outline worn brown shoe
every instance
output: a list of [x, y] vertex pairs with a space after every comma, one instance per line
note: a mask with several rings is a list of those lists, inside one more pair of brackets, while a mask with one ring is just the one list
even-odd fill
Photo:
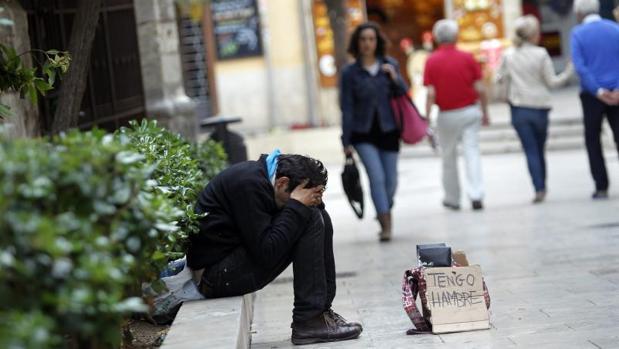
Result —
[[355, 327], [359, 329], [362, 332], [363, 329], [361, 324], [356, 322], [349, 322], [343, 317], [331, 309], [330, 309], [324, 312], [324, 314], [334, 320], [336, 324], [340, 325], [341, 326], [346, 326]]
[[314, 318], [304, 322], [293, 322], [291, 326], [292, 330], [292, 334], [291, 339], [293, 344], [300, 345], [315, 343], [340, 341], [345, 340], [354, 339], [358, 337], [362, 331], [360, 327], [348, 325], [350, 324], [342, 325], [338, 324], [339, 320], [337, 321], [325, 312], [319, 315]]
[[380, 214], [379, 213], [377, 218], [379, 222], [381, 227], [381, 231], [379, 233], [379, 241], [382, 242], [386, 242], [391, 240], [392, 228], [392, 219], [390, 211], [389, 213], [384, 213]]
[[536, 204], [541, 203], [545, 200], [546, 192], [544, 191], [537, 191], [533, 200], [533, 203]]

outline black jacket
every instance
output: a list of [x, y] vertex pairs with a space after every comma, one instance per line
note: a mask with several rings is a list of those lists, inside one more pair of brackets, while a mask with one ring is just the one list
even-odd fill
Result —
[[372, 76], [363, 67], [359, 61], [349, 64], [343, 69], [340, 81], [340, 106], [342, 113], [342, 143], [344, 147], [351, 145], [351, 137], [353, 133], [369, 133], [374, 122], [375, 115], [377, 115], [380, 130], [385, 133], [398, 129], [391, 109], [390, 100], [392, 96], [405, 94], [408, 88], [401, 76], [398, 63], [395, 59], [389, 57], [379, 58], [379, 65], [386, 63], [393, 65], [397, 73], [397, 82], [392, 81], [388, 74], [380, 70], [376, 76]]
[[213, 178], [199, 196], [195, 211], [208, 214], [200, 223], [200, 232], [190, 236], [187, 257], [189, 267], [194, 269], [208, 268], [221, 260], [239, 246], [244, 246], [255, 261], [266, 268], [271, 267], [280, 261], [283, 256], [287, 254], [301, 234], [311, 215], [311, 209], [291, 198], [281, 210], [276, 205], [273, 186], [268, 179], [265, 160], [267, 156], [263, 155], [258, 161], [248, 161], [231, 166]]

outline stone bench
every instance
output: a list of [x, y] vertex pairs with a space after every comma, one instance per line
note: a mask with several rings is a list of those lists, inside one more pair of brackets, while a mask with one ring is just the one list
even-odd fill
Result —
[[251, 324], [253, 317], [253, 306], [255, 293], [242, 296], [187, 302], [182, 305], [162, 345], [162, 349], [234, 348], [249, 348], [251, 340]]

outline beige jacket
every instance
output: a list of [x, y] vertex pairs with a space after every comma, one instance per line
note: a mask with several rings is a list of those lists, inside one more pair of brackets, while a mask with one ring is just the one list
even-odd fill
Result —
[[564, 71], [558, 75], [555, 74], [553, 65], [550, 56], [544, 48], [527, 43], [505, 52], [503, 58], [496, 75], [496, 82], [499, 83], [507, 84], [508, 99], [511, 105], [516, 106], [545, 109], [550, 109], [552, 105], [549, 88], [559, 87], [567, 83], [574, 73], [573, 65], [570, 62]]

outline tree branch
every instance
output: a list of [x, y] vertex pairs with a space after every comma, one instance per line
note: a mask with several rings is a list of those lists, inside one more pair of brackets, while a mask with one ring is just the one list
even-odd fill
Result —
[[72, 63], [65, 78], [62, 82], [59, 95], [58, 104], [54, 117], [51, 132], [55, 134], [73, 127], [77, 126], [79, 113], [82, 100], [86, 86], [92, 47], [101, 10], [102, 0], [80, 0], [70, 38], [68, 50], [72, 57]]

